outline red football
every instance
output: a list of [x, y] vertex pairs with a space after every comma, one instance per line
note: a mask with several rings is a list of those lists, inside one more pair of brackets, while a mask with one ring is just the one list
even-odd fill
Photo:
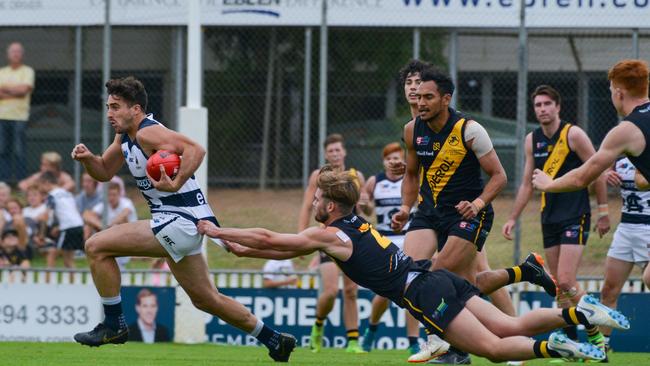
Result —
[[160, 166], [164, 166], [167, 175], [172, 178], [175, 176], [179, 169], [181, 160], [179, 155], [171, 151], [165, 150], [159, 150], [149, 157], [146, 168], [149, 175], [156, 181], [160, 179], [161, 175]]

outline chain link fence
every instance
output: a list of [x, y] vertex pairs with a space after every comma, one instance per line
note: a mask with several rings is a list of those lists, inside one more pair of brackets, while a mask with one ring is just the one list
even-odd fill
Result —
[[[357, 168], [369, 176], [381, 171], [381, 150], [386, 143], [402, 139], [402, 127], [411, 117], [396, 73], [410, 58], [418, 57], [451, 72], [457, 83], [456, 106], [486, 126], [509, 177], [508, 193], [514, 193], [517, 146], [524, 142], [515, 139], [517, 113], [518, 31], [511, 29], [369, 27], [329, 26], [327, 45], [320, 43], [322, 28], [291, 26], [211, 26], [203, 26], [203, 103], [209, 112], [209, 184], [219, 189], [294, 189], [299, 196], [307, 174], [319, 166], [320, 52], [327, 46], [327, 133], [342, 133], [347, 140], [348, 166]], [[27, 173], [38, 170], [41, 152], [58, 151], [64, 159], [64, 169], [71, 173], [78, 169], [68, 155], [75, 142], [75, 120], [80, 125], [80, 140], [96, 152], [101, 151], [101, 131], [104, 125], [102, 91], [103, 28], [99, 26], [64, 27], [60, 26], [0, 27], [0, 47], [4, 50], [10, 42], [20, 41], [25, 49], [25, 63], [37, 71], [27, 132]], [[618, 119], [609, 99], [606, 70], [618, 60], [631, 57], [650, 58], [650, 32], [646, 29], [532, 29], [528, 30], [528, 93], [541, 84], [550, 84], [560, 91], [563, 99], [561, 117], [584, 128], [596, 146]], [[134, 75], [143, 81], [149, 93], [149, 111], [170, 128], [178, 126], [178, 108], [184, 103], [185, 26], [135, 26], [113, 25], [111, 31], [111, 77]], [[511, 207], [512, 197], [505, 194], [489, 240], [496, 242], [490, 256], [496, 266], [512, 264], [512, 247], [498, 232]], [[526, 212], [524, 248], [542, 250], [536, 208]], [[594, 244], [593, 264], [604, 258], [611, 234]], [[527, 131], [537, 127], [531, 103], [527, 100]], [[591, 266], [584, 274], [599, 274], [601, 269]], [[240, 202], [254, 210], [256, 202]]]

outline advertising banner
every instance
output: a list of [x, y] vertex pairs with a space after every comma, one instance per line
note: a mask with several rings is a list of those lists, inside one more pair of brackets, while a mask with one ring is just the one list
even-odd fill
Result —
[[65, 341], [73, 341], [72, 336], [76, 333], [89, 330], [96, 326], [103, 318], [103, 311], [95, 287], [91, 285], [65, 285], [5, 283], [0, 285], [0, 341], [58, 342]]
[[[223, 293], [233, 297], [251, 310], [268, 325], [280, 331], [293, 334], [298, 340], [299, 346], [308, 346], [311, 328], [315, 320], [316, 290], [282, 289], [278, 290], [262, 289], [220, 289]], [[650, 352], [650, 335], [644, 325], [650, 324], [650, 315], [646, 310], [650, 294], [622, 294], [619, 299], [618, 308], [631, 319], [632, 327], [627, 331], [614, 331], [611, 345], [614, 350], [624, 352]], [[405, 335], [405, 311], [392, 304], [382, 318], [377, 335], [377, 349], [404, 349], [408, 347], [408, 341]], [[257, 340], [215, 318], [207, 316], [206, 334], [209, 342], [238, 345], [255, 345]], [[346, 346], [346, 335], [341, 305], [343, 300], [339, 297], [325, 324], [324, 346], [341, 348]], [[555, 306], [554, 299], [541, 292], [522, 292], [518, 314], [524, 314], [532, 309]], [[360, 289], [358, 300], [361, 336], [367, 327], [371, 308], [372, 292]], [[540, 339], [548, 338], [547, 334], [536, 337]], [[421, 338], [425, 337], [422, 331]], [[583, 330], [580, 335], [584, 337]]]
[[[377, 27], [451, 27], [474, 28], [514, 28], [519, 26], [519, 0], [328, 0], [328, 24], [332, 26]], [[647, 15], [650, 8], [650, 0], [526, 0], [528, 26], [543, 28], [648, 28]], [[322, 0], [201, 0], [201, 15], [203, 25], [263, 26], [320, 26]], [[104, 23], [104, 0], [0, 0], [0, 23], [4, 26], [46, 25], [99, 25]], [[111, 23], [115, 25], [187, 25], [187, 0], [111, 0]]]
[[176, 289], [173, 287], [150, 287], [128, 286], [121, 289], [122, 305], [126, 322], [129, 328], [129, 340], [147, 343], [170, 342], [174, 339], [174, 324], [176, 305]]
[[[299, 346], [308, 346], [311, 328], [315, 320], [317, 290], [285, 289], [219, 289], [222, 293], [231, 296], [246, 306], [263, 321], [270, 326], [282, 332], [287, 332], [296, 336]], [[405, 311], [391, 303], [388, 310], [382, 317], [376, 340], [378, 349], [405, 349], [409, 346], [405, 333]], [[207, 317], [206, 332], [209, 342], [242, 345], [249, 345], [256, 344], [256, 339], [246, 334], [216, 318]], [[346, 346], [346, 330], [343, 323], [342, 300], [340, 296], [336, 299], [334, 307], [327, 319], [324, 335], [324, 346], [341, 348]], [[374, 294], [366, 290], [360, 290], [358, 297], [360, 328], [362, 332], [366, 328], [371, 309], [371, 301]]]

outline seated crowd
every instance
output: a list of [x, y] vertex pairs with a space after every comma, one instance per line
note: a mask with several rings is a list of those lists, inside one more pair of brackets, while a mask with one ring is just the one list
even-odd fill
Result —
[[[16, 266], [28, 269], [35, 258], [42, 257], [47, 267], [51, 268], [55, 267], [57, 258], [61, 255], [65, 267], [70, 268], [75, 267], [74, 256], [83, 256], [84, 241], [94, 233], [112, 225], [138, 220], [134, 203], [125, 196], [124, 182], [118, 177], [105, 184], [101, 184], [85, 173], [81, 180], [81, 189], [75, 194], [76, 186], [73, 178], [61, 168], [61, 156], [55, 152], [44, 152], [41, 157], [41, 163], [39, 171], [19, 182], [15, 190], [5, 182], [0, 182], [0, 268]], [[104, 210], [102, 189], [107, 189], [108, 209]], [[122, 266], [128, 262], [128, 258], [122, 258], [117, 262]]]

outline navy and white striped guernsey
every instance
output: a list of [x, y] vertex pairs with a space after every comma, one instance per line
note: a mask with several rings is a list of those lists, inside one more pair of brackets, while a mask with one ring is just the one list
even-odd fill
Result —
[[403, 177], [394, 181], [389, 179], [383, 171], [375, 176], [375, 185], [373, 195], [375, 206], [375, 213], [377, 221], [376, 229], [381, 234], [387, 236], [400, 235], [404, 235], [408, 227], [408, 222], [401, 233], [395, 233], [391, 228], [391, 219], [393, 215], [399, 211], [401, 204], [401, 189]]
[[650, 191], [639, 191], [636, 186], [635, 181], [635, 167], [628, 158], [620, 158], [615, 164], [615, 171], [620, 175], [621, 181], [621, 191], [622, 205], [621, 209], [622, 213], [621, 220], [622, 223], [640, 224], [650, 224]]
[[[194, 176], [188, 179], [180, 189], [176, 192], [165, 192], [155, 189], [149, 180], [146, 174], [146, 166], [148, 157], [139, 145], [137, 141], [132, 141], [127, 134], [123, 134], [121, 141], [122, 152], [130, 172], [135, 179], [138, 188], [146, 200], [152, 213], [161, 212], [173, 213], [195, 222], [201, 219], [209, 220], [218, 225], [217, 221], [209, 205]], [[138, 130], [156, 125], [164, 127], [162, 124], [154, 119], [151, 113], [139, 125]]]

